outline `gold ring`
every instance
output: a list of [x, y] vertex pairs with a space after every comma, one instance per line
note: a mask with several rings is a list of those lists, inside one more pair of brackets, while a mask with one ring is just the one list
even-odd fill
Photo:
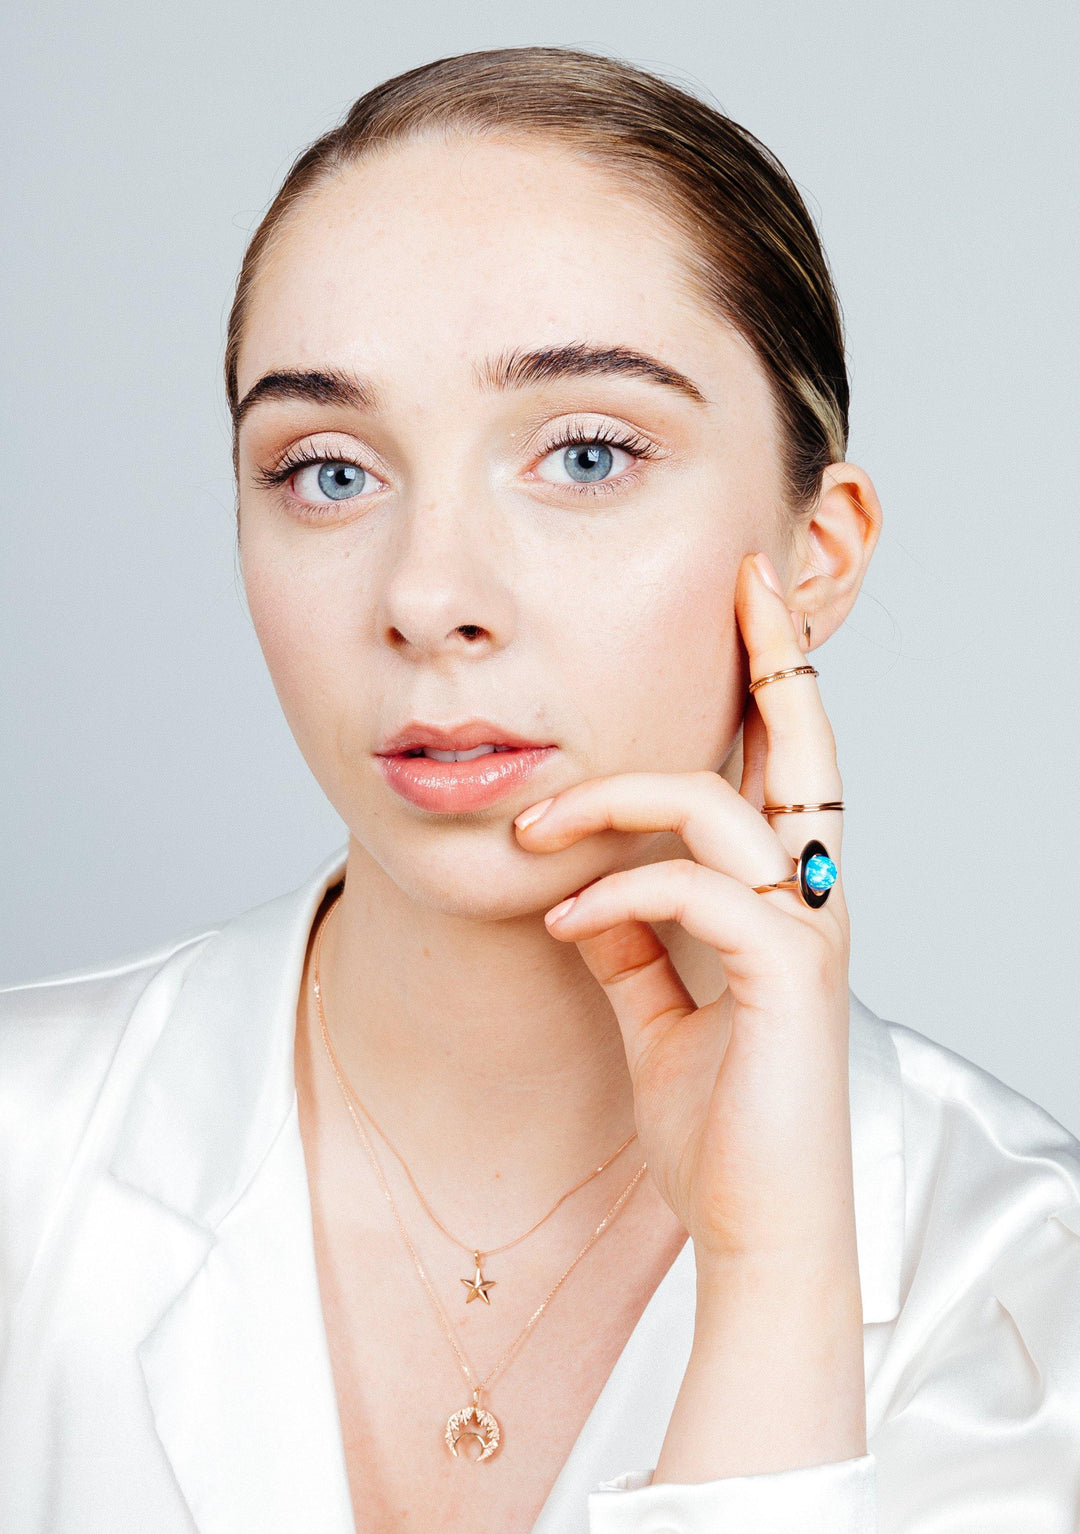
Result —
[[762, 807], [761, 813], [766, 816], [778, 814], [831, 811], [843, 811], [844, 807], [843, 801], [832, 801], [813, 805], [800, 804], [778, 805], [766, 805]]
[[791, 876], [786, 879], [752, 887], [755, 894], [781, 890], [790, 890], [798, 894], [804, 904], [813, 908], [818, 908], [825, 904], [838, 877], [837, 867], [820, 841], [810, 840], [795, 861], [795, 868]]
[[749, 693], [753, 693], [758, 689], [772, 682], [791, 677], [805, 675], [818, 676], [819, 672], [812, 665], [801, 665], [796, 667], [777, 671], [751, 682], [749, 686]]

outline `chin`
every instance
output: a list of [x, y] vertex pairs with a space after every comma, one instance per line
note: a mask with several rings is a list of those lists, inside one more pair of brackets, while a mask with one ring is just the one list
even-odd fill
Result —
[[[377, 864], [376, 882], [390, 883], [395, 890], [384, 890], [387, 900], [403, 899], [420, 908], [469, 921], [509, 921], [540, 915], [598, 874], [587, 862], [590, 853], [583, 848], [574, 859], [572, 848], [544, 859], [517, 846], [509, 811], [505, 819], [443, 828], [434, 821], [429, 834], [391, 829], [387, 819], [379, 819], [373, 834], [351, 836], [351, 848], [358, 852], [360, 865]], [[355, 875], [366, 882], [371, 866]]]

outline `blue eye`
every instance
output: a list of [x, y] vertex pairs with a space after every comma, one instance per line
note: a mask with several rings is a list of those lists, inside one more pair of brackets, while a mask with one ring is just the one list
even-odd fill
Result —
[[572, 433], [552, 445], [544, 457], [537, 471], [538, 477], [552, 484], [567, 486], [576, 485], [585, 490], [594, 486], [601, 489], [613, 488], [630, 477], [623, 471], [633, 467], [636, 460], [652, 455], [645, 440], [604, 438], [571, 428]]
[[570, 477], [578, 482], [589, 483], [603, 480], [611, 471], [615, 459], [609, 446], [601, 442], [583, 444], [576, 444], [567, 448], [563, 454], [563, 465]]
[[360, 464], [352, 460], [326, 457], [304, 448], [291, 451], [274, 469], [254, 470], [253, 479], [256, 484], [271, 490], [293, 481], [293, 496], [299, 501], [316, 507], [369, 496], [383, 487], [383, 483]]
[[[325, 460], [305, 466], [295, 477], [296, 493], [303, 499], [317, 500], [319, 494], [333, 501], [340, 501], [354, 498], [362, 493], [370, 476], [362, 467], [352, 462], [337, 460]], [[315, 483], [312, 488], [307, 482], [313, 479]], [[317, 493], [310, 493], [314, 487]]]

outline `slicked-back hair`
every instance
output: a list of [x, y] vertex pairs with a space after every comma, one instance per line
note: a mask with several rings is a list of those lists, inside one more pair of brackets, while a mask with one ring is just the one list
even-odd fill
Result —
[[241, 268], [228, 323], [224, 370], [227, 399], [235, 422], [238, 403], [237, 362], [247, 314], [263, 260], [294, 208], [341, 170], [376, 152], [425, 137], [534, 137], [559, 143], [581, 159], [615, 176], [684, 234], [688, 269], [702, 297], [750, 343], [768, 375], [780, 423], [785, 484], [791, 509], [802, 512], [816, 500], [826, 464], [844, 459], [847, 444], [849, 395], [841, 314], [828, 264], [810, 214], [793, 181], [778, 160], [755, 136], [700, 98], [652, 73], [605, 54], [556, 46], [481, 50], [435, 60], [389, 79], [358, 98], [341, 122], [298, 155], [249, 243]]

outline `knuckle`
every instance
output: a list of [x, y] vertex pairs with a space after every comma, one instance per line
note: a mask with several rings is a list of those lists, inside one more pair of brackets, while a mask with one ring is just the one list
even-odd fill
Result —
[[672, 860], [665, 865], [665, 881], [669, 890], [673, 919], [681, 924], [685, 919], [688, 902], [696, 885], [704, 871], [701, 865], [692, 859], [681, 858]]
[[717, 770], [706, 768], [697, 770], [691, 774], [693, 780], [709, 793], [723, 793], [732, 788], [728, 781]]
[[704, 775], [709, 792], [717, 798], [731, 799], [740, 797], [738, 788], [730, 782], [718, 771], [706, 770]]
[[804, 924], [804, 935], [801, 947], [800, 968], [812, 984], [825, 990], [832, 990], [844, 974], [844, 958], [841, 946], [835, 941], [831, 930], [826, 930], [823, 926]]
[[703, 871], [701, 865], [691, 858], [679, 858], [670, 861], [668, 865], [669, 875], [674, 882], [680, 885], [695, 880]]

